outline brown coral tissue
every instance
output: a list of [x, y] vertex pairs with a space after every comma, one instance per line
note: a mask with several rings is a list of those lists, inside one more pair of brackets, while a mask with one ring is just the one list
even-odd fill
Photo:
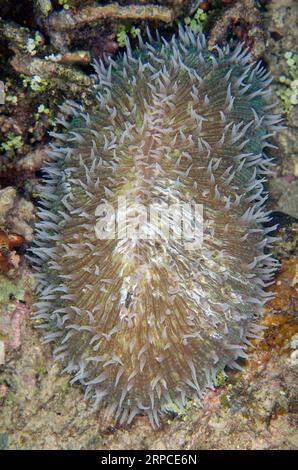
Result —
[[[261, 327], [257, 324], [264, 304], [272, 295], [267, 289], [278, 264], [269, 253], [275, 227], [270, 227], [270, 213], [263, 207], [268, 196], [263, 186], [274, 165], [265, 150], [273, 145], [269, 140], [282, 126], [280, 116], [270, 114], [271, 105], [270, 75], [260, 63], [253, 62], [248, 51], [241, 46], [208, 49], [203, 35], [197, 37], [189, 30], [182, 28], [168, 41], [158, 36], [144, 40], [139, 35], [139, 46], [132, 51], [128, 40], [125, 54], [114, 60], [109, 57], [107, 65], [96, 63], [97, 83], [94, 90], [98, 106], [90, 112], [82, 105], [69, 101], [61, 108], [71, 120], [59, 119], [66, 131], [54, 134], [50, 161], [45, 170], [35, 245], [30, 256], [37, 269], [38, 299], [36, 306], [36, 325], [45, 329], [45, 341], [54, 343], [54, 357], [64, 364], [64, 370], [85, 387], [85, 396], [93, 401], [95, 408], [102, 403], [106, 403], [106, 414], [122, 422], [131, 422], [136, 414], [146, 414], [154, 427], [159, 425], [161, 413], [173, 402], [183, 407], [187, 398], [201, 399], [206, 388], [214, 386], [217, 373], [227, 366], [239, 369], [238, 358], [245, 358], [250, 338], [258, 337]], [[200, 244], [192, 243], [192, 237], [179, 236], [181, 207], [183, 211], [183, 225], [193, 228], [200, 216], [191, 208], [203, 207], [203, 238]], [[129, 230], [116, 236], [99, 236], [97, 228], [105, 226], [106, 235], [119, 223], [119, 199], [124, 200]], [[137, 205], [148, 210], [155, 205], [161, 209], [158, 218], [146, 218]], [[165, 230], [164, 215], [169, 215], [170, 231]], [[118, 213], [108, 210], [118, 207]]]

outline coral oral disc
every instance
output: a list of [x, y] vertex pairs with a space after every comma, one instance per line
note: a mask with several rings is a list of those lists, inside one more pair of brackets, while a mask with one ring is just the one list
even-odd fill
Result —
[[[98, 78], [96, 89], [97, 107], [91, 112], [75, 102], [66, 102], [62, 109], [73, 120], [61, 119], [66, 132], [53, 135], [57, 142], [52, 146], [51, 161], [45, 171], [36, 241], [32, 258], [38, 270], [38, 300], [35, 306], [37, 324], [46, 329], [45, 340], [55, 344], [54, 355], [73, 376], [72, 381], [81, 383], [96, 407], [102, 402], [106, 403], [106, 414], [128, 423], [139, 413], [147, 414], [153, 426], [158, 426], [160, 413], [171, 401], [183, 406], [187, 397], [202, 398], [205, 388], [214, 386], [217, 373], [227, 366], [238, 368], [237, 358], [244, 358], [249, 338], [258, 336], [260, 330], [256, 321], [271, 294], [263, 289], [269, 284], [277, 264], [270, 254], [273, 227], [264, 229], [261, 224], [270, 220], [270, 213], [263, 208], [267, 197], [263, 185], [273, 165], [264, 150], [273, 134], [280, 129], [280, 117], [268, 114], [270, 103], [269, 77], [260, 64], [252, 63], [248, 52], [240, 45], [233, 50], [216, 48], [209, 52], [204, 38], [181, 28], [178, 36], [169, 40], [141, 42], [139, 48], [133, 52], [128, 42], [126, 54], [105, 66], [101, 63], [95, 66]], [[178, 215], [183, 207], [183, 223], [190, 229], [203, 217], [203, 238], [197, 246], [182, 233]], [[145, 217], [152, 207], [161, 209], [158, 217]], [[121, 226], [123, 211], [129, 224]], [[203, 208], [203, 212], [193, 214], [193, 207]]]

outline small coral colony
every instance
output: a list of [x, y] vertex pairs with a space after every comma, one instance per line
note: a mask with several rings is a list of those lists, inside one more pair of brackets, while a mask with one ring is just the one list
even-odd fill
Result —
[[[272, 137], [280, 128], [281, 117], [271, 114], [270, 75], [260, 63], [253, 61], [247, 49], [240, 45], [208, 48], [204, 37], [182, 27], [171, 39], [138, 36], [140, 44], [133, 51], [126, 38], [126, 52], [115, 60], [95, 64], [97, 81], [93, 91], [98, 104], [91, 109], [69, 100], [61, 107], [65, 117], [58, 120], [65, 130], [53, 135], [51, 160], [45, 169], [35, 244], [30, 256], [37, 269], [38, 291], [35, 319], [36, 326], [43, 328], [45, 341], [54, 343], [54, 356], [72, 376], [71, 383], [78, 382], [85, 387], [85, 395], [94, 405], [105, 404], [106, 414], [122, 422], [131, 422], [136, 414], [146, 414], [154, 427], [158, 427], [161, 412], [173, 403], [183, 407], [188, 399], [202, 399], [206, 387], [214, 387], [217, 375], [226, 366], [240, 368], [237, 358], [247, 358], [246, 348], [259, 333], [258, 317], [271, 294], [267, 289], [277, 265], [270, 252], [275, 227], [270, 226], [270, 213], [264, 206], [268, 196], [263, 187], [274, 163], [266, 153]], [[170, 207], [185, 207], [186, 223], [192, 224], [191, 204], [203, 208], [203, 240], [198, 246], [188, 245], [183, 237], [172, 236], [179, 229], [176, 217], [170, 217], [171, 233], [165, 233], [155, 219], [144, 219], [137, 236], [98, 237], [98, 206], [116, 207], [120, 198], [125, 199], [129, 221], [135, 213], [136, 202], [147, 209], [157, 203], [165, 214]], [[114, 219], [105, 214], [104, 221], [112, 223]]]

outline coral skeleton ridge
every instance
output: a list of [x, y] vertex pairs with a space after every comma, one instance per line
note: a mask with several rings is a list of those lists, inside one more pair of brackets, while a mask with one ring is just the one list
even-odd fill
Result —
[[[269, 139], [282, 127], [280, 116], [271, 114], [270, 75], [260, 63], [253, 62], [247, 49], [240, 44], [232, 50], [227, 46], [208, 49], [203, 35], [198, 36], [183, 27], [168, 41], [162, 38], [143, 40], [139, 34], [139, 47], [134, 51], [126, 39], [126, 52], [116, 60], [108, 59], [108, 64], [95, 63], [98, 82], [95, 88], [97, 108], [89, 114], [83, 105], [68, 100], [62, 107], [65, 117], [57, 121], [65, 127], [64, 133], [52, 133], [55, 139], [41, 189], [42, 196], [35, 241], [30, 258], [37, 268], [38, 300], [35, 305], [37, 326], [45, 329], [45, 341], [54, 343], [54, 356], [73, 377], [70, 383], [79, 382], [85, 387], [85, 396], [93, 400], [95, 408], [102, 403], [106, 403], [106, 414], [122, 422], [131, 422], [137, 413], [147, 414], [153, 426], [159, 426], [160, 413], [172, 402], [183, 407], [188, 398], [202, 398], [207, 387], [213, 388], [218, 374], [226, 366], [239, 369], [238, 358], [246, 358], [250, 338], [258, 337], [262, 328], [257, 323], [263, 307], [272, 294], [266, 289], [278, 264], [270, 254], [273, 227], [261, 225], [270, 220], [270, 213], [264, 206], [267, 196], [263, 186], [274, 165], [265, 148], [273, 146]], [[157, 201], [162, 207], [191, 203], [203, 206], [203, 243], [196, 249], [188, 250], [182, 237], [122, 237], [99, 239], [95, 229], [98, 219], [96, 212], [97, 206], [106, 202], [115, 208], [119, 197], [126, 198], [128, 213], [138, 203], [145, 207]], [[142, 223], [141, 231], [156, 232], [155, 222]]]

